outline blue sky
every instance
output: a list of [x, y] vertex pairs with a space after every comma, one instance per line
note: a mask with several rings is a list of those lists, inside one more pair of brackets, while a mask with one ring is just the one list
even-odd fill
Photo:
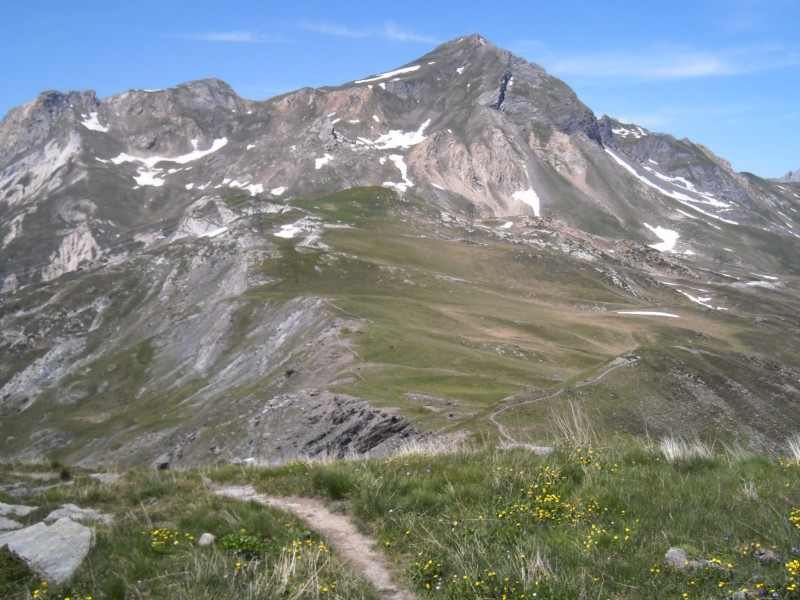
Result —
[[546, 2], [539, 0], [470, 3], [432, 0], [322, 2], [249, 0], [135, 0], [40, 0], [36, 2], [1, 0], [0, 39], [0, 116], [48, 89], [71, 90], [95, 89], [101, 98], [133, 88], [161, 88], [204, 77], [223, 78], [245, 98], [260, 99], [305, 86], [334, 85], [398, 67], [433, 49], [437, 44], [468, 33], [480, 33], [490, 41], [540, 65], [569, 84], [597, 115], [606, 114], [703, 144], [732, 163], [734, 169], [772, 177], [800, 168], [800, 4], [797, 0], [707, 0], [660, 2], [599, 1]]

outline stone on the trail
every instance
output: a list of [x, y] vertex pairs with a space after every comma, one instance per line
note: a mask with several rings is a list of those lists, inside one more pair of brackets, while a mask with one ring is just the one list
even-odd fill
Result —
[[61, 507], [51, 512], [45, 519], [46, 522], [52, 522], [66, 516], [74, 521], [100, 521], [107, 525], [113, 524], [113, 517], [107, 514], [91, 509], [84, 509], [72, 504], [63, 504]]
[[11, 531], [11, 530], [20, 529], [22, 526], [22, 524], [12, 519], [0, 516], [0, 532]]
[[34, 511], [38, 507], [34, 507], [22, 505], [13, 505], [7, 504], [0, 502], [0, 516], [19, 516], [17, 517], [25, 516]]
[[92, 544], [93, 538], [91, 529], [64, 517], [49, 526], [41, 522], [29, 527], [0, 535], [0, 546], [8, 545], [10, 549], [25, 560], [27, 564], [45, 580], [55, 582], [61, 582], [70, 578], [87, 555]]
[[212, 534], [207, 532], [202, 534], [198, 540], [198, 546], [205, 546], [212, 545], [215, 540], [215, 536]]

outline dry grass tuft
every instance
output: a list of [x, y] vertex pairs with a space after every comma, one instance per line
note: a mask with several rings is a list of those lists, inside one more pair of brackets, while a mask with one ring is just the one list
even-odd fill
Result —
[[583, 448], [597, 444], [597, 436], [592, 426], [590, 419], [580, 406], [570, 402], [569, 405], [569, 411], [554, 412], [550, 420], [555, 436], [561, 445], [573, 448]]
[[698, 458], [703, 459], [712, 459], [714, 455], [713, 449], [706, 443], [698, 439], [690, 440], [679, 438], [668, 437], [662, 439], [659, 444], [661, 452], [665, 459], [669, 462], [673, 462]]

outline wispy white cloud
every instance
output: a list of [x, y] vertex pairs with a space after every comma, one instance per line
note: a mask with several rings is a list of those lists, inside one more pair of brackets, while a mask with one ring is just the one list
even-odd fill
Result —
[[[553, 74], [587, 77], [601, 77], [622, 80], [674, 80], [753, 73], [800, 65], [800, 50], [773, 45], [762, 45], [708, 50], [700, 50], [687, 48], [657, 47], [581, 55], [565, 56], [550, 49], [539, 52], [544, 58], [537, 57]], [[535, 48], [542, 47], [536, 43]]]
[[671, 53], [629, 53], [596, 54], [557, 59], [548, 66], [554, 73], [594, 77], [608, 77], [628, 79], [681, 79], [705, 76], [733, 74], [737, 72], [737, 67], [721, 57], [710, 53], [693, 52]]
[[653, 130], [663, 130], [667, 127], [699, 121], [707, 123], [714, 121], [720, 122], [724, 120], [730, 121], [734, 119], [752, 119], [753, 107], [742, 104], [718, 105], [708, 106], [695, 104], [664, 106], [656, 108], [644, 113], [633, 113], [621, 112], [612, 116], [623, 123], [634, 124]]
[[363, 38], [373, 35], [369, 30], [361, 30], [330, 23], [318, 22], [309, 22], [305, 21], [300, 24], [300, 28], [309, 31], [320, 34], [340, 37]]
[[183, 36], [180, 38], [195, 41], [215, 42], [238, 43], [284, 43], [287, 41], [282, 34], [264, 34], [245, 31], [229, 31], [225, 32], [208, 32]]
[[333, 23], [305, 21], [299, 24], [301, 29], [325, 35], [353, 38], [381, 38], [394, 41], [431, 44], [436, 44], [440, 41], [433, 37], [400, 27], [392, 22], [388, 22], [379, 27], [375, 27], [362, 29], [349, 27]]
[[406, 29], [401, 28], [392, 23], [386, 23], [379, 32], [379, 35], [388, 39], [403, 42], [409, 42], [429, 44], [437, 44], [440, 42], [436, 38], [417, 33]]

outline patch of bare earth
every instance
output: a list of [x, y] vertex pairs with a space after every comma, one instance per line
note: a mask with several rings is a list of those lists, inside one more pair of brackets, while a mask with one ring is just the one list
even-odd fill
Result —
[[250, 486], [231, 486], [215, 489], [216, 494], [245, 501], [254, 501], [264, 505], [278, 508], [293, 513], [308, 523], [310, 527], [325, 536], [330, 546], [335, 550], [342, 561], [369, 582], [376, 590], [382, 600], [415, 600], [415, 596], [392, 581], [390, 569], [383, 554], [375, 548], [375, 541], [360, 533], [352, 522], [344, 515], [332, 512], [320, 500], [297, 497], [274, 497], [258, 493]]

